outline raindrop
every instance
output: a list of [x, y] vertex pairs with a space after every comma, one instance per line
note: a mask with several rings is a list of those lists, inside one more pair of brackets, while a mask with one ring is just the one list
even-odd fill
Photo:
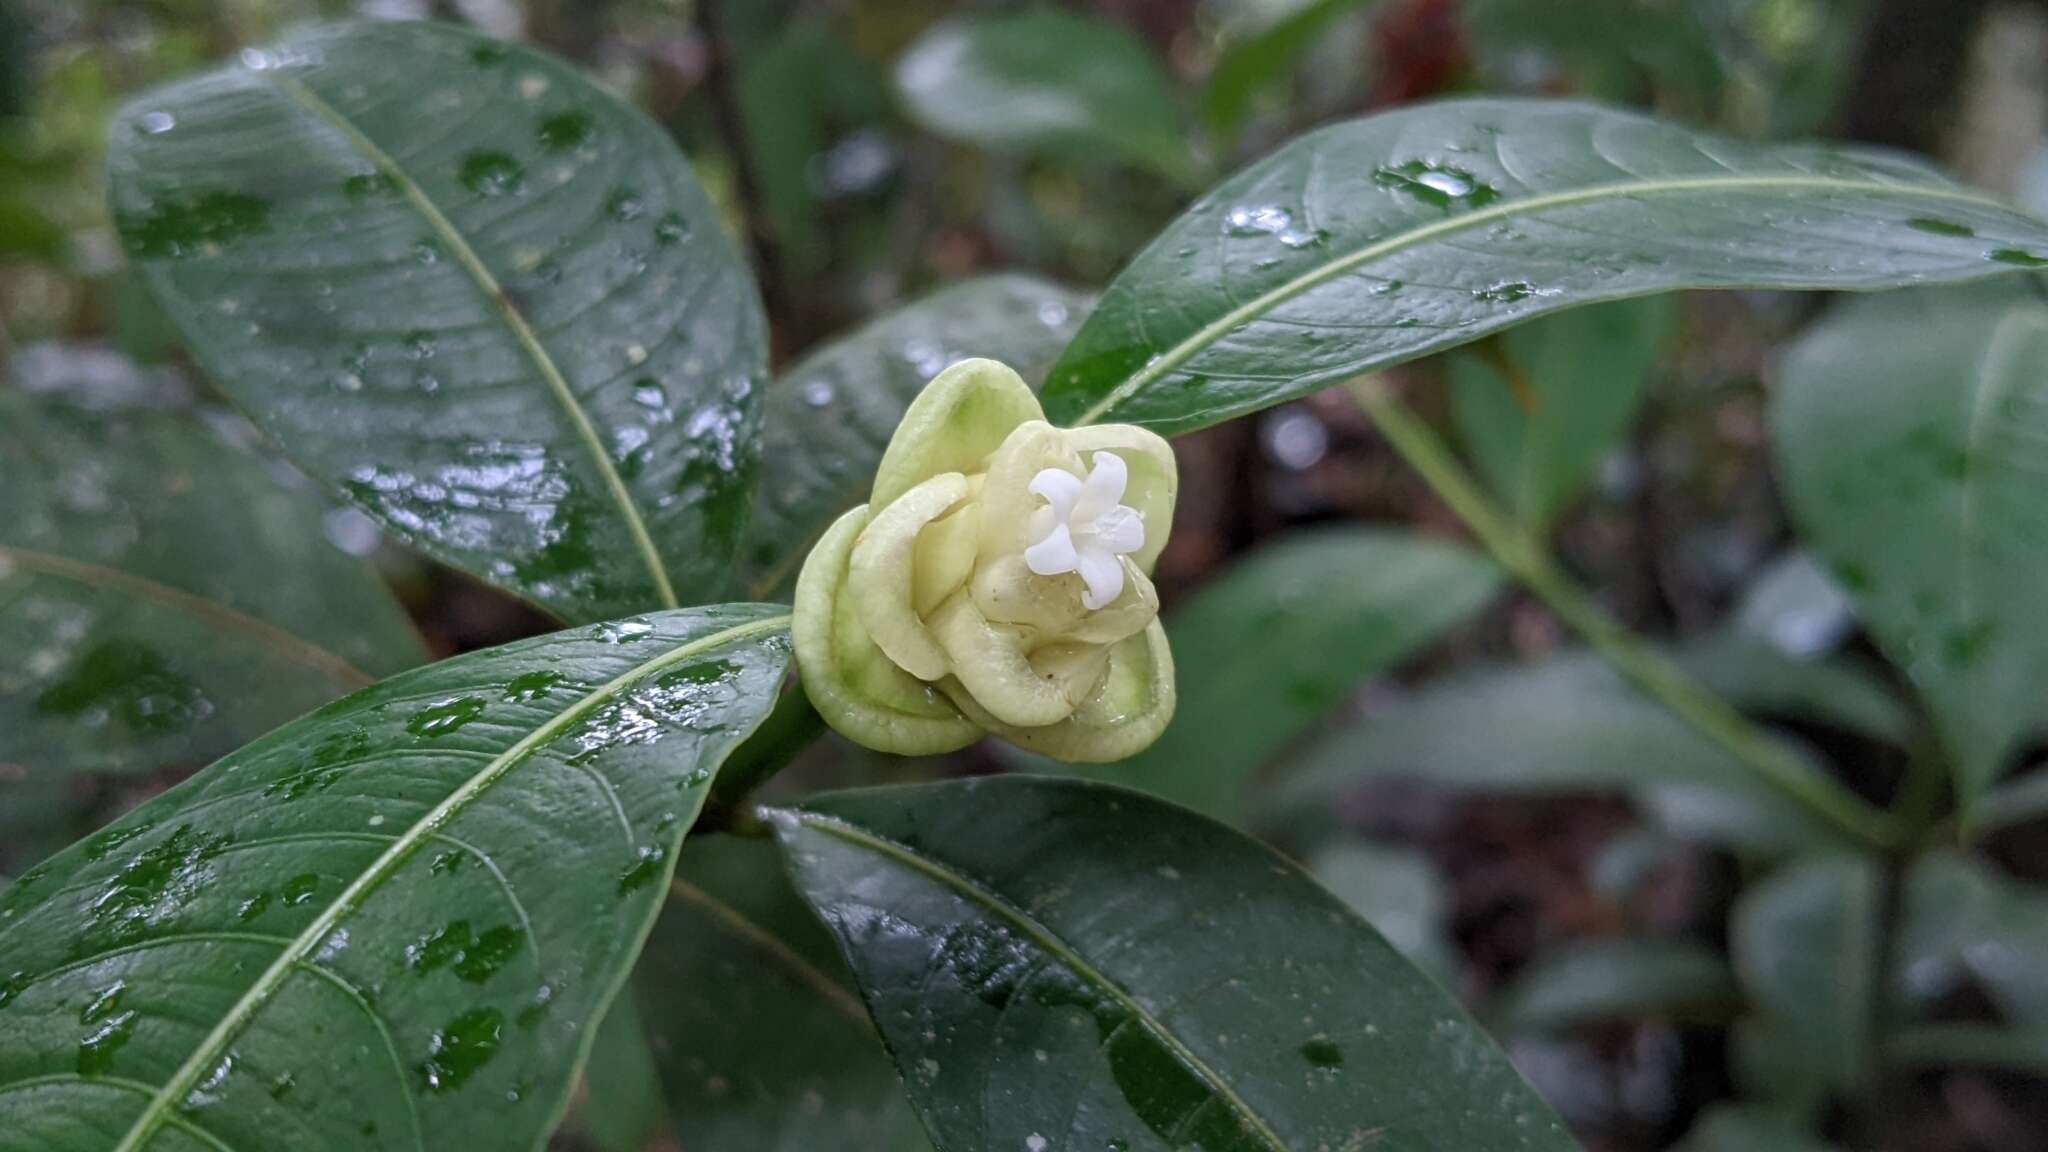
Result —
[[137, 122], [137, 130], [144, 135], [158, 135], [171, 131], [176, 125], [175, 117], [171, 113], [160, 111], [150, 111], [141, 115]]
[[818, 380], [807, 383], [802, 389], [801, 398], [806, 405], [813, 408], [824, 408], [834, 400], [836, 393], [833, 385], [826, 381]]
[[1303, 1044], [1299, 1050], [1302, 1057], [1315, 1067], [1324, 1070], [1334, 1070], [1342, 1067], [1344, 1062], [1343, 1052], [1337, 1044], [1326, 1037], [1316, 1037]]
[[654, 229], [655, 239], [660, 246], [667, 247], [679, 243], [690, 235], [688, 220], [678, 213], [671, 212], [662, 216], [657, 222]]
[[1951, 237], [1967, 238], [1976, 236], [1974, 229], [1961, 223], [1930, 217], [1915, 217], [1905, 221], [1907, 227], [1929, 234]]
[[2018, 267], [2031, 268], [2048, 267], [2048, 258], [2018, 248], [2004, 248], [1987, 253], [1987, 258], [1993, 261]]
[[649, 845], [638, 849], [635, 862], [620, 873], [618, 880], [618, 892], [623, 895], [643, 887], [658, 876], [667, 856], [666, 848], [656, 845]]
[[1049, 328], [1058, 328], [1065, 324], [1069, 317], [1069, 308], [1059, 301], [1045, 301], [1038, 306], [1037, 315], [1040, 323]]
[[457, 1089], [496, 1055], [502, 1033], [503, 1017], [497, 1009], [487, 1007], [470, 1010], [452, 1019], [431, 1037], [428, 1057], [418, 1068], [424, 1086], [429, 1092], [442, 1093]]
[[1472, 173], [1463, 169], [1421, 160], [1412, 160], [1399, 165], [1383, 166], [1374, 171], [1374, 180], [1380, 187], [1403, 193], [1432, 206], [1445, 209], [1459, 207], [1478, 208], [1499, 199], [1499, 190], [1481, 181]]
[[524, 703], [545, 697], [563, 678], [559, 672], [547, 669], [542, 669], [517, 676], [507, 684], [504, 693], [504, 699], [509, 702]]
[[518, 161], [506, 153], [492, 150], [482, 150], [469, 153], [463, 159], [458, 170], [458, 177], [462, 184], [476, 194], [484, 196], [497, 196], [522, 192], [524, 185], [524, 168]]
[[293, 877], [287, 881], [282, 891], [283, 902], [289, 906], [299, 906], [308, 902], [318, 890], [320, 881], [316, 874], [304, 873]]
[[441, 701], [418, 712], [407, 721], [407, 730], [417, 736], [436, 738], [453, 732], [481, 716], [487, 704], [482, 697], [466, 696]]
[[1473, 290], [1472, 295], [1475, 300], [1488, 303], [1515, 303], [1532, 297], [1555, 295], [1556, 289], [1545, 290], [1523, 281], [1508, 281]]
[[[1275, 206], [1239, 206], [1231, 210], [1225, 217], [1226, 231], [1235, 236], [1271, 235], [1288, 248], [1302, 248], [1318, 243], [1326, 237], [1320, 230], [1304, 230], [1295, 227], [1292, 216], [1286, 209]], [[1261, 267], [1271, 267], [1279, 261], [1261, 262]]]
[[544, 149], [551, 152], [560, 152], [573, 149], [585, 142], [590, 135], [593, 123], [591, 115], [587, 111], [575, 109], [552, 114], [541, 120], [537, 132], [538, 141]]

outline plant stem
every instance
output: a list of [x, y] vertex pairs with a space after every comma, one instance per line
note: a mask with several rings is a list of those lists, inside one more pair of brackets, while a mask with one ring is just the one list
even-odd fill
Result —
[[1348, 384], [1349, 391], [1386, 440], [1457, 515], [1501, 565], [1607, 661], [1696, 730], [1729, 751], [1751, 771], [1853, 839], [1873, 848], [1888, 849], [1898, 841], [1898, 833], [1889, 817], [1829, 777], [1816, 772], [1781, 743], [1752, 724], [1724, 700], [1696, 684], [1683, 671], [1607, 614], [1567, 577], [1540, 544], [1495, 505], [1434, 432], [1376, 379], [1364, 378]]
[[729, 756], [714, 782], [697, 827], [707, 831], [737, 831], [748, 822], [747, 803], [754, 792], [787, 765], [822, 733], [825, 725], [800, 684], [791, 681], [784, 688], [773, 709], [757, 730]]

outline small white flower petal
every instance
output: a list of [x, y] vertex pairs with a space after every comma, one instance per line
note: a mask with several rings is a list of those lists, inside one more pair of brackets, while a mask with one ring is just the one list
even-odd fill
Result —
[[1086, 586], [1082, 599], [1084, 606], [1091, 610], [1100, 610], [1116, 600], [1122, 594], [1124, 583], [1123, 563], [1118, 557], [1104, 549], [1090, 548], [1079, 553], [1077, 568]]
[[1076, 501], [1083, 489], [1083, 480], [1064, 469], [1048, 468], [1037, 473], [1028, 485], [1029, 492], [1046, 499], [1055, 519], [1062, 522], [1068, 521], [1073, 512]]
[[1086, 525], [1118, 505], [1124, 496], [1128, 483], [1128, 465], [1114, 452], [1095, 452], [1091, 470], [1074, 505], [1071, 520], [1078, 527]]
[[1145, 544], [1145, 529], [1141, 516], [1132, 508], [1120, 505], [1110, 509], [1095, 520], [1084, 535], [1084, 541], [1097, 543], [1114, 555], [1125, 555], [1139, 551]]
[[1058, 522], [1046, 538], [1026, 549], [1024, 553], [1025, 563], [1033, 573], [1042, 576], [1053, 576], [1076, 571], [1080, 561], [1067, 524]]

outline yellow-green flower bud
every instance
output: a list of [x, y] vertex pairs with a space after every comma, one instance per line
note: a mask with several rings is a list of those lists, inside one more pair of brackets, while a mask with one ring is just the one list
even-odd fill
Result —
[[879, 465], [869, 501], [838, 519], [811, 551], [798, 580], [793, 628], [797, 661], [810, 698], [831, 727], [867, 747], [907, 755], [945, 753], [989, 733], [1070, 763], [1122, 760], [1151, 744], [1171, 718], [1175, 700], [1172, 663], [1149, 576], [1169, 536], [1178, 474], [1166, 441], [1139, 427], [1110, 425], [1068, 430], [1047, 425], [1036, 398], [1015, 371], [988, 359], [955, 363], [934, 379], [907, 410]]

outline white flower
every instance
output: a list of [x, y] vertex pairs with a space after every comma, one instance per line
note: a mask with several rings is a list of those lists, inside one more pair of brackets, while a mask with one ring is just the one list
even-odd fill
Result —
[[1128, 482], [1128, 465], [1114, 452], [1098, 451], [1085, 481], [1061, 468], [1046, 468], [1035, 475], [1028, 490], [1048, 502], [1034, 512], [1029, 536], [1033, 542], [1024, 552], [1025, 563], [1033, 573], [1044, 577], [1078, 572], [1086, 586], [1081, 602], [1089, 610], [1101, 610], [1122, 595], [1125, 579], [1123, 556], [1139, 551], [1145, 544], [1145, 526], [1137, 510], [1121, 504]]

